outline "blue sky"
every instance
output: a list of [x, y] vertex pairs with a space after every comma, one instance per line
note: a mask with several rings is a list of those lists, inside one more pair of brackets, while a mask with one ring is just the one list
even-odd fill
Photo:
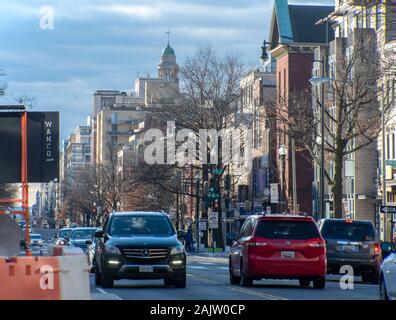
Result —
[[[137, 73], [155, 75], [160, 53], [167, 41], [165, 32], [169, 29], [171, 33], [171, 44], [175, 50], [179, 64], [188, 56], [193, 54], [197, 46], [210, 44], [220, 53], [230, 51], [241, 52], [246, 63], [250, 65], [259, 65], [260, 46], [263, 40], [268, 38], [268, 29], [273, 1], [265, 0], [129, 0], [1, 0], [0, 5], [1, 18], [0, 23], [0, 69], [5, 69], [10, 94], [17, 96], [26, 93], [37, 98], [36, 110], [59, 110], [61, 114], [61, 134], [64, 139], [78, 124], [84, 124], [91, 111], [91, 96], [96, 89], [116, 89], [130, 91]], [[55, 10], [54, 30], [43, 30], [39, 28], [40, 8], [45, 5], [53, 6]], [[290, 3], [308, 3], [334, 4], [333, 0], [301, 1], [296, 0]], [[0, 103], [12, 98], [4, 98]]]

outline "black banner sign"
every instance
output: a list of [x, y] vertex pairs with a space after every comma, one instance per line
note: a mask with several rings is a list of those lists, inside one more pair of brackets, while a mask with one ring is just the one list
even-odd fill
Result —
[[[27, 130], [28, 142], [28, 182], [34, 183], [43, 182], [48, 182], [52, 180], [59, 179], [59, 112], [28, 112], [28, 126]], [[21, 112], [0, 112], [0, 182], [7, 183], [16, 183], [21, 182]]]

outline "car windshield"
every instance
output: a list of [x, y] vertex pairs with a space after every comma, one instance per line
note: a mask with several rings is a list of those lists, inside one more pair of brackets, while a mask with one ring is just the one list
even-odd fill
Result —
[[71, 230], [61, 230], [59, 234], [59, 238], [63, 238], [70, 237]]
[[332, 221], [328, 221], [323, 225], [322, 234], [325, 239], [332, 239], [354, 241], [359, 241], [357, 242], [366, 241], [375, 241], [375, 231], [373, 226], [371, 223], [359, 222]]
[[93, 236], [96, 230], [94, 229], [85, 229], [83, 230], [73, 230], [73, 232], [71, 234], [71, 238], [72, 240], [87, 239], [91, 239]]
[[300, 240], [304, 240], [316, 238], [320, 236], [317, 228], [314, 222], [306, 221], [276, 221], [266, 220], [264, 221], [260, 221], [257, 226], [255, 235], [259, 237], [270, 239], [279, 239]]
[[39, 240], [42, 239], [41, 235], [31, 235], [31, 239], [35, 240]]
[[120, 236], [143, 235], [164, 235], [169, 236], [175, 234], [174, 228], [168, 218], [164, 216], [143, 216], [131, 216], [119, 217], [121, 216], [114, 217], [109, 228], [109, 234], [112, 236]]

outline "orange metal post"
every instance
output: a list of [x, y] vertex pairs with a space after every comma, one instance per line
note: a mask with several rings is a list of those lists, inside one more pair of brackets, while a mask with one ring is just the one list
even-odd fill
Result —
[[25, 213], [26, 227], [25, 231], [26, 235], [26, 255], [31, 256], [30, 246], [29, 221], [29, 197], [28, 174], [28, 164], [27, 155], [28, 151], [27, 144], [27, 111], [22, 112], [21, 122], [22, 142], [22, 155], [21, 168], [22, 178], [22, 208]]

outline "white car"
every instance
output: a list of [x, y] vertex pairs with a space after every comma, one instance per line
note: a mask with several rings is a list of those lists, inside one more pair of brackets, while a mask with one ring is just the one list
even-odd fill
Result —
[[390, 243], [382, 243], [381, 247], [383, 252], [386, 256], [383, 261], [380, 272], [380, 281], [379, 292], [381, 300], [396, 300], [396, 248]]
[[44, 243], [44, 241], [41, 235], [39, 234], [30, 234], [30, 238], [31, 240], [30, 242], [31, 246], [38, 246], [42, 247]]

